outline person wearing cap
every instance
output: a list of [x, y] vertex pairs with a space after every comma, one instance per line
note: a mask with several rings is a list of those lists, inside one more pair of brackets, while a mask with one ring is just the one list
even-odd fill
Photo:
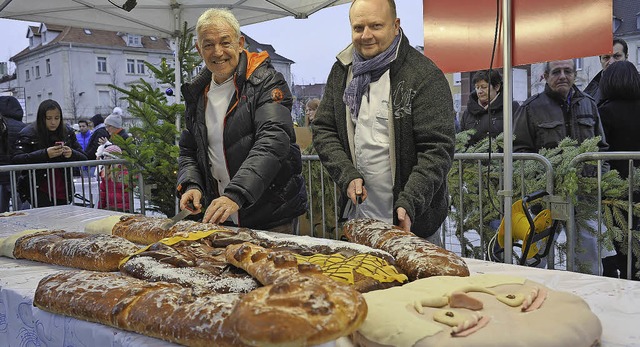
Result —
[[123, 139], [127, 139], [129, 136], [127, 132], [123, 127], [123, 123], [121, 114], [113, 113], [107, 117], [104, 122], [106, 128], [110, 136], [110, 137], [116, 134], [122, 137]]
[[[22, 106], [16, 98], [12, 96], [0, 96], [0, 114], [7, 127], [7, 153], [0, 156], [0, 165], [7, 165], [11, 164], [11, 158], [13, 154], [15, 142], [20, 132], [26, 125], [26, 124], [22, 122], [23, 114]], [[0, 212], [5, 212], [9, 211], [10, 189], [11, 187], [9, 174], [8, 172], [0, 173]]]
[[101, 114], [96, 114], [90, 119], [93, 124], [93, 132], [85, 149], [85, 152], [89, 160], [96, 160], [96, 152], [98, 148], [101, 144], [99, 139], [110, 137], [109, 133], [106, 128], [104, 123], [104, 119]]

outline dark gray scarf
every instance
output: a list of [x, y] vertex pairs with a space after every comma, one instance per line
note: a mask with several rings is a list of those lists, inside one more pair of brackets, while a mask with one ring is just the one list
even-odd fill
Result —
[[403, 34], [401, 30], [390, 46], [385, 51], [370, 59], [366, 60], [354, 49], [353, 52], [353, 64], [352, 68], [353, 78], [345, 90], [343, 100], [350, 110], [352, 120], [356, 120], [358, 116], [360, 106], [364, 93], [368, 91], [370, 82], [375, 82], [388, 70], [391, 63], [395, 60], [397, 47]]

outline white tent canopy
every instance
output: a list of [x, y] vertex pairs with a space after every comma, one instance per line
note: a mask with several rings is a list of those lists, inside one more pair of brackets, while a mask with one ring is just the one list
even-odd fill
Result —
[[[191, 0], [113, 0], [60, 0], [0, 0], [0, 18], [4, 18], [93, 29], [117, 31], [162, 37], [177, 37], [183, 22], [187, 22], [190, 28], [194, 26], [200, 14], [209, 8], [216, 7], [226, 8], [232, 11], [242, 26], [289, 16], [302, 19], [324, 8], [349, 2], [349, 0]], [[137, 4], [129, 13], [119, 7], [126, 4]]]
[[[242, 26], [289, 16], [302, 19], [322, 9], [351, 2], [348, 0], [178, 0], [0, 0], [0, 18], [3, 18], [100, 30], [106, 30], [169, 38], [174, 38], [175, 48], [184, 22], [187, 22], [188, 29], [194, 28], [198, 18], [207, 9], [215, 7], [228, 9], [234, 14]], [[180, 75], [178, 57], [176, 53], [175, 60], [176, 70], [175, 75], [175, 99], [180, 101]], [[176, 127], [180, 130], [180, 117], [176, 118]], [[133, 7], [126, 10], [127, 6]]]

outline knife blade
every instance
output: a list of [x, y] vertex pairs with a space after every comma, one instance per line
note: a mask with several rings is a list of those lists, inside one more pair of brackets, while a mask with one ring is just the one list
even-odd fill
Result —
[[360, 194], [356, 194], [355, 214], [355, 218], [357, 219], [362, 217], [358, 214], [358, 207], [362, 202], [362, 195]]
[[162, 224], [160, 228], [165, 230], [170, 228], [178, 222], [182, 220], [188, 216], [192, 214], [192, 209], [195, 209], [192, 203], [189, 203], [189, 208], [187, 208], [181, 211], [173, 217], [168, 221], [163, 224]]

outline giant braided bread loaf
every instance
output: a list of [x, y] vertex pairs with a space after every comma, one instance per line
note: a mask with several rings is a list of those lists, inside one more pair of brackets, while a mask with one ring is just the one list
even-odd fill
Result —
[[28, 259], [46, 263], [89, 270], [102, 271], [117, 271], [119, 262], [126, 257], [140, 249], [137, 245], [118, 236], [101, 234], [89, 234], [82, 232], [68, 232], [61, 230], [55, 230], [25, 235], [17, 239], [15, 243], [14, 254], [16, 258]]
[[186, 220], [181, 221], [167, 229], [163, 229], [163, 225], [170, 219], [149, 217], [142, 215], [126, 215], [121, 217], [119, 221], [113, 226], [112, 234], [122, 237], [133, 242], [148, 245], [156, 242], [167, 237], [173, 236], [178, 233], [185, 233], [197, 231], [203, 231], [213, 229], [227, 229], [214, 224], [209, 224]]
[[346, 222], [343, 228], [344, 234], [350, 241], [387, 251], [396, 258], [396, 264], [412, 281], [421, 278], [446, 275], [453, 276], [469, 276], [469, 270], [463, 259], [452, 252], [439, 247], [416, 235], [384, 222], [372, 219], [357, 219]]
[[265, 285], [247, 294], [229, 317], [231, 322], [244, 343], [259, 346], [302, 346], [322, 344], [352, 333], [360, 326], [366, 317], [367, 307], [362, 295], [350, 286], [346, 284], [339, 283], [322, 274], [319, 266], [310, 264], [298, 264], [294, 255], [284, 251], [271, 251], [249, 243], [227, 246], [226, 255], [229, 262], [245, 270]]
[[39, 282], [34, 298], [34, 305], [43, 310], [95, 322], [189, 346], [245, 346], [239, 339], [233, 328], [229, 326], [227, 318], [235, 306], [241, 299], [241, 294], [233, 293], [224, 294], [205, 292], [198, 292], [192, 288], [186, 288], [177, 284], [162, 282], [152, 283], [115, 273], [104, 273], [85, 271], [70, 271], [49, 275]]

